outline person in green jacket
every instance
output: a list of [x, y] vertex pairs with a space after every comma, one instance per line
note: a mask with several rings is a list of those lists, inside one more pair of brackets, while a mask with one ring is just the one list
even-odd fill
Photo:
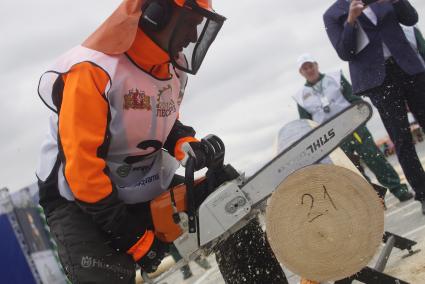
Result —
[[[297, 103], [299, 115], [301, 119], [310, 119], [320, 124], [326, 121], [333, 116], [351, 105], [353, 102], [362, 100], [360, 97], [353, 95], [351, 85], [343, 75], [341, 71], [327, 74], [320, 73], [318, 64], [314, 58], [309, 54], [304, 54], [299, 57], [298, 62], [299, 72], [307, 80], [302, 89], [293, 97]], [[401, 183], [398, 174], [390, 164], [376, 145], [372, 136], [366, 126], [362, 126], [341, 144], [341, 148], [350, 158], [356, 155], [365, 163], [374, 174], [381, 185], [388, 188], [393, 195], [397, 197], [400, 201], [405, 201], [410, 199], [414, 196], [408, 189], [406, 184]]]
[[417, 26], [410, 26], [400, 25], [407, 39], [411, 46], [418, 54], [421, 58], [424, 64], [425, 64], [425, 40], [422, 33]]
[[422, 57], [425, 62], [425, 40], [422, 33], [421, 32], [417, 27], [414, 27], [414, 31], [417, 45], [417, 48], [419, 53]]

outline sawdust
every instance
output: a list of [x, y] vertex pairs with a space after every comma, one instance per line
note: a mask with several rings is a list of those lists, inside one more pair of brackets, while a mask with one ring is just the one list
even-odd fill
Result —
[[417, 241], [418, 244], [413, 247], [414, 252], [420, 248], [420, 252], [417, 253], [406, 258], [402, 258], [402, 256], [407, 254], [407, 251], [403, 251], [403, 253], [393, 257], [398, 259], [397, 260], [388, 265], [385, 270], [385, 273], [393, 276], [410, 283], [415, 284], [425, 284], [425, 239], [420, 240], [422, 241]]

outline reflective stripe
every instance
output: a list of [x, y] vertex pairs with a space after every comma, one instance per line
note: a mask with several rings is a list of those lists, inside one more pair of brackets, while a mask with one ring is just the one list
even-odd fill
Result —
[[136, 261], [140, 260], [143, 256], [145, 256], [150, 249], [153, 243], [155, 236], [153, 232], [149, 230], [140, 238], [141, 239], [126, 252], [131, 255], [132, 255], [133, 259]]
[[356, 132], [354, 132], [353, 135], [357, 141], [361, 144], [362, 144], [362, 140], [358, 133]]

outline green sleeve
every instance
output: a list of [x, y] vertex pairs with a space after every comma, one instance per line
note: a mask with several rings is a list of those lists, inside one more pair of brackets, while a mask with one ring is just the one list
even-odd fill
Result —
[[303, 108], [298, 104], [297, 104], [299, 116], [300, 116], [300, 119], [310, 119], [310, 120], [312, 119], [312, 115], [305, 109]]
[[416, 27], [414, 28], [416, 40], [417, 42], [418, 50], [424, 60], [425, 60], [425, 40], [420, 30]]
[[356, 101], [362, 101], [362, 99], [358, 96], [354, 95], [352, 92], [352, 87], [350, 83], [348, 81], [342, 73], [341, 75], [341, 81], [342, 93], [345, 98], [348, 102], [352, 103]]

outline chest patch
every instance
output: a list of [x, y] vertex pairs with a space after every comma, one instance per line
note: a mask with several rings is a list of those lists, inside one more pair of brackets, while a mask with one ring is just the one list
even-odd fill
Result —
[[148, 111], [152, 110], [151, 102], [150, 97], [146, 95], [144, 91], [141, 91], [136, 88], [137, 89], [130, 89], [126, 95], [124, 95], [123, 108], [126, 110], [132, 109], [143, 110], [143, 109]]
[[177, 106], [175, 100], [173, 100], [172, 95], [173, 91], [171, 85], [167, 85], [159, 91], [157, 98], [156, 106], [157, 112], [157, 117], [167, 117], [171, 115], [177, 111]]

